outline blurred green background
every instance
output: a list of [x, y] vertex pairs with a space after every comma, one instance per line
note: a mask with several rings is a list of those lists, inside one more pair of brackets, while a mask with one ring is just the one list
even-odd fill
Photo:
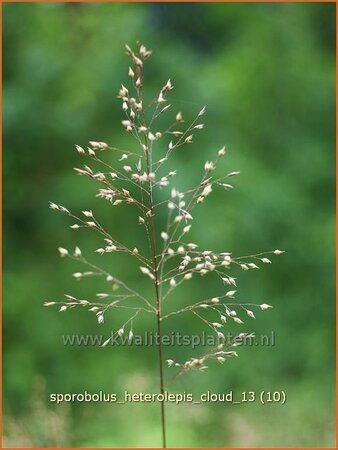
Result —
[[[331, 447], [335, 445], [334, 329], [335, 325], [334, 283], [335, 81], [335, 4], [267, 4], [206, 4], [118, 4], [3, 4], [3, 64], [4, 276], [3, 331], [4, 353], [4, 445], [12, 447], [84, 446], [97, 447], [149, 447], [161, 445], [158, 404], [69, 404], [56, 407], [48, 402], [50, 392], [116, 392], [131, 391], [158, 392], [156, 348], [66, 347], [62, 345], [62, 334], [109, 334], [121, 324], [112, 313], [101, 327], [84, 308], [60, 314], [54, 309], [41, 307], [45, 299], [59, 299], [66, 293], [91, 297], [108, 288], [99, 278], [77, 283], [70, 274], [83, 269], [79, 264], [59, 258], [55, 248], [80, 246], [88, 257], [116, 270], [126, 281], [152, 296], [151, 286], [141, 277], [136, 264], [118, 255], [104, 257], [90, 256], [93, 250], [102, 244], [99, 237], [87, 230], [71, 231], [69, 219], [48, 209], [49, 199], [72, 210], [93, 209], [115, 235], [132, 245], [143, 247], [142, 236], [129, 207], [110, 209], [109, 204], [95, 197], [96, 187], [88, 180], [76, 176], [72, 169], [83, 163], [73, 144], [85, 145], [88, 140], [97, 140], [125, 148], [132, 148], [130, 137], [122, 130], [120, 102], [116, 97], [120, 82], [127, 83], [128, 60], [123, 46], [141, 41], [155, 52], [146, 67], [146, 89], [154, 93], [171, 77], [176, 89], [170, 93], [173, 112], [182, 111], [188, 122], [206, 104], [205, 127], [195, 139], [195, 143], [175, 155], [176, 186], [189, 187], [199, 179], [201, 167], [225, 143], [228, 149], [223, 171], [240, 170], [241, 174], [235, 181], [236, 189], [230, 192], [214, 192], [203, 207], [196, 210], [191, 240], [206, 249], [227, 250], [238, 256], [278, 248], [287, 252], [259, 271], [237, 273], [240, 294], [258, 303], [267, 302], [275, 307], [235, 329], [265, 334], [275, 333], [275, 346], [239, 348], [240, 357], [218, 366], [213, 364], [206, 373], [189, 373], [172, 384], [173, 392], [227, 392], [285, 390], [288, 397], [285, 405], [242, 404], [167, 405], [168, 446], [235, 447]], [[195, 281], [172, 298], [173, 308], [221, 289], [213, 277]], [[197, 326], [189, 315], [165, 324], [165, 333], [176, 329], [187, 335]], [[191, 348], [165, 349], [165, 358], [184, 359], [193, 355]], [[135, 333], [155, 328], [147, 316], [135, 323]]]

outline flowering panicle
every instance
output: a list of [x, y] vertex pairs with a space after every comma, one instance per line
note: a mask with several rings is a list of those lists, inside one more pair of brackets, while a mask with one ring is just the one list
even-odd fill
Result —
[[[171, 154], [184, 146], [193, 144], [199, 131], [206, 129], [202, 120], [206, 110], [205, 106], [198, 111], [192, 121], [186, 121], [181, 111], [173, 112], [173, 107], [169, 102], [170, 92], [175, 88], [170, 78], [162, 84], [149, 107], [145, 102], [143, 91], [143, 66], [152, 53], [142, 44], [136, 52], [126, 45], [126, 51], [132, 62], [128, 70], [129, 85], [121, 84], [118, 93], [124, 117], [121, 121], [122, 128], [135, 139], [137, 150], [129, 151], [115, 147], [103, 141], [89, 141], [87, 145], [76, 145], [75, 149], [84, 162], [75, 172], [97, 183], [97, 197], [106, 201], [113, 207], [126, 205], [137, 210], [138, 221], [134, 226], [143, 226], [149, 249], [148, 254], [144, 254], [135, 246], [129, 247], [116, 240], [98, 220], [94, 211], [90, 209], [75, 213], [56, 203], [50, 202], [50, 209], [64, 213], [72, 220], [70, 228], [76, 231], [84, 227], [101, 235], [102, 244], [94, 251], [103, 258], [108, 258], [110, 253], [126, 253], [139, 261], [139, 275], [148, 278], [154, 289], [154, 299], [148, 298], [111, 273], [90, 262], [78, 247], [72, 252], [62, 247], [58, 249], [60, 256], [69, 258], [88, 267], [88, 271], [76, 272], [72, 275], [78, 281], [95, 276], [100, 276], [113, 287], [113, 293], [98, 292], [96, 299], [81, 299], [67, 294], [61, 301], [46, 300], [45, 306], [57, 305], [61, 313], [81, 306], [95, 315], [98, 323], [103, 325], [109, 310], [122, 308], [130, 311], [130, 316], [125, 323], [116, 323], [116, 337], [126, 335], [131, 342], [134, 336], [133, 327], [134, 320], [138, 315], [147, 313], [156, 316], [158, 331], [161, 335], [161, 323], [179, 314], [190, 314], [220, 340], [219, 345], [197, 358], [193, 357], [180, 364], [171, 359], [167, 360], [168, 366], [178, 370], [178, 375], [191, 369], [205, 370], [209, 361], [223, 362], [238, 354], [231, 348], [237, 346], [239, 341], [223, 344], [224, 328], [231, 322], [241, 327], [247, 319], [255, 319], [258, 311], [273, 308], [267, 303], [256, 304], [246, 299], [242, 299], [232, 269], [238, 268], [244, 271], [255, 270], [272, 263], [271, 257], [284, 253], [280, 249], [238, 257], [228, 250], [221, 252], [201, 248], [188, 238], [192, 226], [198, 226], [194, 220], [195, 208], [201, 206], [217, 189], [230, 190], [234, 187], [231, 180], [241, 172], [233, 170], [220, 176], [216, 173], [222, 165], [227, 151], [225, 146], [220, 146], [199, 169], [199, 181], [190, 189], [182, 191], [174, 180], [178, 171], [168, 166]], [[167, 300], [174, 291], [178, 292], [180, 285], [197, 277], [213, 277], [215, 283], [219, 283], [219, 295], [180, 307]], [[167, 225], [159, 230], [157, 218], [161, 209], [166, 211]], [[163, 115], [172, 116], [167, 127], [160, 128], [156, 119]], [[242, 340], [253, 334], [240, 332], [237, 338]], [[112, 336], [102, 345], [107, 346]], [[163, 313], [164, 303], [167, 310]], [[161, 391], [164, 385], [161, 379]]]

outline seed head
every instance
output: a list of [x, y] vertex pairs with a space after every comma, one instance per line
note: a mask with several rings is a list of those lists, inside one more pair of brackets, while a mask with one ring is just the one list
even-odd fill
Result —
[[103, 314], [98, 314], [97, 317], [98, 323], [100, 324], [104, 323], [104, 318]]
[[47, 306], [51, 306], [57, 303], [53, 301], [47, 301], [49, 302], [44, 302], [44, 304], [42, 305]]
[[55, 210], [60, 210], [59, 206], [56, 204], [52, 202], [49, 202], [49, 205], [50, 209]]
[[225, 154], [226, 153], [225, 146], [223, 146], [218, 152], [218, 156], [221, 157], [223, 157]]
[[75, 145], [75, 147], [79, 154], [85, 154], [85, 150], [80, 146], [79, 145]]
[[124, 328], [120, 328], [117, 332], [118, 336], [121, 337], [123, 336], [124, 332]]
[[82, 211], [83, 215], [87, 217], [92, 218], [93, 216], [93, 215], [92, 211]]
[[69, 256], [67, 255], [69, 254], [67, 249], [60, 247], [59, 246], [58, 250], [61, 257]]
[[270, 259], [263, 257], [265, 258], [261, 258], [261, 260], [262, 262], [267, 264], [271, 264], [271, 260], [268, 260]]
[[267, 304], [261, 304], [260, 307], [262, 310], [266, 310], [267, 309], [272, 308], [272, 306]]
[[233, 318], [233, 319], [235, 322], [239, 324], [243, 324], [243, 322], [240, 318], [236, 317]]
[[74, 255], [75, 257], [79, 257], [83, 254], [82, 253], [79, 247], [76, 246], [75, 248]]
[[183, 117], [181, 112], [178, 112], [176, 116], [176, 121], [179, 122], [183, 122]]
[[229, 291], [224, 295], [227, 297], [233, 298], [236, 292], [236, 290], [231, 290], [233, 291]]
[[199, 113], [198, 112], [198, 117], [202, 116], [202, 114], [203, 116], [206, 110], [206, 106], [205, 105]]
[[207, 173], [212, 171], [213, 169], [214, 171], [214, 166], [213, 162], [211, 162], [207, 161], [204, 166], [204, 168]]
[[82, 279], [83, 275], [81, 272], [77, 272], [73, 274], [73, 277], [78, 280]]

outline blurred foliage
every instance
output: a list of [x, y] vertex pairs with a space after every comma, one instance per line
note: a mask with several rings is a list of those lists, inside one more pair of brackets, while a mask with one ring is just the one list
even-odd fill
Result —
[[[276, 333], [275, 347], [240, 348], [240, 357], [220, 367], [211, 366], [205, 374], [193, 373], [179, 379], [173, 387], [176, 392], [285, 390], [289, 396], [285, 405], [168, 405], [169, 446], [242, 446], [321, 447], [334, 445], [334, 205], [335, 97], [334, 93], [335, 5], [330, 3], [268, 4], [222, 3], [150, 4], [6, 3], [3, 8], [3, 55], [4, 287], [4, 431], [9, 447], [58, 445], [102, 447], [160, 445], [159, 409], [157, 404], [108, 405], [104, 404], [71, 404], [67, 410], [51, 407], [47, 398], [51, 392], [111, 391], [157, 391], [157, 355], [154, 348], [133, 348], [63, 347], [62, 334], [108, 334], [121, 323], [112, 314], [101, 328], [87, 311], [73, 310], [62, 315], [42, 307], [42, 301], [68, 293], [91, 296], [105, 288], [99, 281], [75, 283], [70, 274], [82, 268], [78, 264], [58, 259], [56, 248], [60, 245], [72, 248], [77, 244], [89, 252], [101, 243], [91, 232], [73, 233], [68, 219], [47, 209], [49, 199], [76, 211], [93, 208], [117, 236], [137, 246], [144, 245], [130, 208], [113, 209], [95, 197], [94, 185], [71, 172], [81, 161], [72, 146], [94, 139], [124, 148], [133, 145], [120, 126], [122, 115], [116, 95], [119, 84], [127, 80], [128, 61], [124, 53], [123, 43], [143, 42], [155, 52], [146, 68], [146, 87], [151, 95], [171, 77], [175, 86], [171, 102], [177, 111], [182, 110], [188, 121], [207, 103], [206, 127], [193, 145], [175, 155], [174, 163], [178, 170], [177, 185], [190, 186], [198, 179], [201, 167], [225, 142], [228, 150], [224, 170], [241, 170], [234, 192], [214, 192], [204, 207], [197, 210], [191, 239], [203, 248], [232, 251], [237, 256], [281, 247], [286, 253], [263, 270], [239, 274], [239, 293], [255, 302], [273, 303], [275, 309], [260, 313], [256, 321], [248, 322], [241, 328], [261, 334]], [[141, 284], [136, 263], [132, 266], [127, 259], [114, 256], [108, 261], [125, 280], [147, 292], [148, 284]], [[221, 288], [210, 278], [181, 291], [175, 305]], [[165, 331], [179, 330], [187, 335], [197, 327], [188, 315], [167, 325]], [[165, 357], [191, 357], [191, 349], [165, 349]], [[154, 326], [146, 318], [138, 323], [137, 333]], [[37, 382], [45, 384], [45, 391], [33, 389]], [[55, 430], [63, 436], [55, 440]]]

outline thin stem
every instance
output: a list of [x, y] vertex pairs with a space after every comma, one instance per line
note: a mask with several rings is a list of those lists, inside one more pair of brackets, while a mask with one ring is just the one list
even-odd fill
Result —
[[[153, 185], [153, 183], [149, 178], [149, 189], [150, 219], [149, 218], [150, 226], [150, 244], [153, 264], [154, 284], [156, 303], [156, 316], [158, 341], [157, 339], [159, 365], [160, 387], [160, 391], [163, 399], [160, 404], [161, 408], [162, 445], [166, 449], [166, 429], [165, 414], [164, 391], [163, 357], [161, 326], [161, 300], [159, 288], [160, 281], [159, 276], [157, 260], [156, 228], [154, 216]], [[149, 147], [149, 142], [147, 136], [144, 136], [146, 149], [145, 151], [148, 177], [151, 172], [151, 147]], [[142, 92], [138, 89], [137, 91], [139, 99], [142, 100]], [[142, 120], [144, 123], [144, 116], [142, 113]]]
[[[153, 187], [151, 181], [150, 183], [149, 199], [150, 203], [150, 215], [151, 213], [150, 221], [151, 235], [150, 233], [152, 256], [153, 262], [154, 284], [156, 299], [157, 332], [158, 336], [158, 351], [159, 363], [160, 385], [160, 391], [163, 396], [164, 392], [164, 386], [163, 363], [163, 359], [161, 327], [161, 301], [159, 289], [159, 277], [157, 261], [156, 229], [154, 217]], [[165, 406], [164, 399], [161, 403], [161, 413], [162, 435], [162, 440], [163, 448], [166, 448], [166, 438], [165, 415]], [[146, 153], [147, 161], [147, 169], [148, 175], [150, 172], [149, 151], [148, 149]]]

